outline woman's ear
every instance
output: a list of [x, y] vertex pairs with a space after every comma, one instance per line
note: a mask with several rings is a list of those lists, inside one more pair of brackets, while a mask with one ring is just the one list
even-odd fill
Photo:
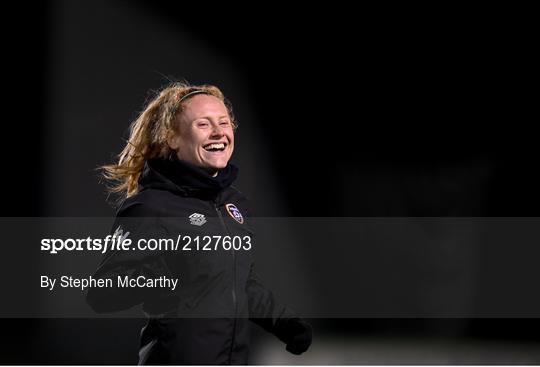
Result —
[[177, 149], [181, 146], [180, 137], [180, 131], [181, 123], [182, 123], [179, 115], [176, 115], [172, 122], [170, 127], [167, 132], [167, 135], [166, 140], [168, 145], [172, 150], [177, 151]]
[[168, 145], [171, 149], [175, 151], [178, 149], [179, 145], [179, 135], [172, 129], [168, 131], [166, 140]]

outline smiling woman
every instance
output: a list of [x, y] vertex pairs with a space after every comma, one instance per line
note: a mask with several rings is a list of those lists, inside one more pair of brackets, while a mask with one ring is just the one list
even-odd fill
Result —
[[[231, 185], [237, 177], [238, 169], [229, 162], [234, 149], [234, 131], [236, 124], [230, 105], [217, 87], [208, 85], [194, 86], [175, 82], [164, 89], [151, 101], [131, 127], [130, 137], [116, 164], [104, 166], [104, 174], [113, 184], [110, 190], [122, 194], [122, 200], [113, 229], [128, 234], [134, 243], [140, 238], [169, 238], [179, 236], [250, 239], [252, 234], [249, 205], [245, 196]], [[112, 251], [106, 254], [93, 277], [99, 279], [182, 279], [181, 285], [173, 288], [151, 288], [135, 282], [128, 287], [90, 288], [86, 300], [96, 312], [111, 312], [126, 309], [141, 303], [149, 319], [141, 334], [140, 364], [187, 364], [192, 365], [247, 364], [249, 345], [249, 320], [254, 322], [283, 341], [290, 353], [301, 354], [311, 345], [311, 326], [296, 316], [292, 310], [276, 301], [272, 293], [263, 286], [254, 270], [250, 246], [216, 246], [215, 251]]]
[[173, 125], [176, 133], [168, 135], [168, 143], [171, 148], [176, 151], [179, 159], [204, 168], [213, 176], [217, 175], [217, 171], [226, 167], [234, 149], [234, 141], [233, 124], [230, 117], [229, 112], [222, 99], [206, 93], [201, 89], [182, 97], [184, 107], [183, 112], [177, 116]]
[[193, 86], [185, 83], [173, 83], [160, 91], [130, 127], [130, 136], [128, 143], [120, 154], [118, 164], [102, 166], [105, 178], [114, 184], [109, 189], [117, 193], [125, 193], [128, 198], [138, 192], [138, 181], [146, 162], [156, 158], [172, 160], [176, 157], [183, 161], [203, 168], [215, 176], [218, 170], [226, 167], [234, 148], [234, 130], [237, 126], [230, 103], [226, 100], [223, 94], [217, 87], [210, 85]]

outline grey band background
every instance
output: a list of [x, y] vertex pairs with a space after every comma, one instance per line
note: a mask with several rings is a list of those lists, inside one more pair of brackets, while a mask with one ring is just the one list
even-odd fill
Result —
[[[257, 272], [266, 286], [273, 291], [279, 301], [288, 305], [305, 318], [540, 318], [540, 294], [535, 291], [540, 270], [535, 264], [540, 252], [540, 218], [398, 218], [309, 217], [269, 218], [249, 218], [244, 224], [254, 231], [249, 249], [255, 260]], [[82, 246], [82, 250], [60, 250], [56, 253], [41, 250], [41, 239], [103, 239], [114, 232], [113, 218], [4, 218], [0, 223], [0, 232], [8, 245], [3, 248], [3, 255], [12, 260], [2, 268], [2, 289], [12, 289], [17, 296], [6, 296], [0, 307], [0, 314], [3, 318], [40, 317], [54, 318], [145, 317], [139, 309], [104, 315], [95, 314], [85, 302], [86, 291], [76, 288], [61, 288], [59, 278], [65, 276], [82, 279], [91, 276], [105, 255]], [[124, 258], [170, 257], [197, 258], [213, 255], [214, 251], [198, 250], [191, 238], [190, 251], [184, 251], [185, 240], [174, 250], [140, 250], [135, 245], [139, 239], [170, 239], [176, 243], [177, 235], [196, 237], [188, 218], [160, 218], [160, 223], [185, 223], [185, 233], [128, 234], [132, 243]], [[201, 313], [190, 310], [175, 317], [223, 317], [222, 310], [214, 310]], [[178, 290], [192, 286], [182, 269], [172, 269], [179, 278]], [[40, 287], [41, 275], [58, 279], [54, 290]], [[29, 257], [36, 257], [38, 261], [33, 268], [19, 266]], [[219, 247], [220, 256], [228, 256], [230, 252]], [[124, 228], [130, 228], [130, 220], [123, 220]], [[141, 218], [134, 218], [133, 223], [140, 223]], [[201, 233], [201, 246], [205, 243]]]

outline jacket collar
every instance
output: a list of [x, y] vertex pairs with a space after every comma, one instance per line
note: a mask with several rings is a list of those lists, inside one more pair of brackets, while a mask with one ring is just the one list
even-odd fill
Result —
[[228, 164], [225, 168], [219, 171], [216, 177], [213, 177], [200, 167], [192, 165], [175, 157], [171, 159], [156, 158], [148, 160], [145, 165], [144, 169], [139, 180], [140, 190], [151, 188], [170, 191], [185, 196], [191, 196], [206, 199], [215, 199], [219, 193], [230, 186], [236, 179], [238, 172], [238, 168], [232, 164]]

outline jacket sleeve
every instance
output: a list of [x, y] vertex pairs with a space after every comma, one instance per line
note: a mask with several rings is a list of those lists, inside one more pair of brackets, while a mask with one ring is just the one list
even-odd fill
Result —
[[[246, 285], [246, 291], [248, 300], [249, 316], [250, 320], [261, 327], [268, 332], [273, 334], [287, 344], [290, 340], [290, 321], [299, 319], [295, 312], [288, 307], [278, 302], [272, 291], [265, 286], [256, 272], [255, 267], [253, 262], [251, 262], [249, 273]], [[250, 218], [254, 216], [254, 213], [248, 199], [244, 197], [245, 201], [242, 203], [245, 209], [246, 216]]]
[[252, 264], [246, 287], [247, 297], [248, 295], [249, 316], [250, 320], [260, 326], [267, 331], [275, 335], [281, 340], [286, 342], [285, 327], [289, 320], [298, 318], [294, 311], [282, 304], [278, 303], [272, 291], [266, 288], [262, 283]]
[[[141, 275], [150, 278], [156, 278], [162, 275], [169, 276], [167, 268], [161, 256], [157, 253], [149, 251], [145, 252], [137, 250], [133, 251], [119, 251], [115, 250], [106, 252], [104, 257], [92, 277], [96, 279], [111, 279], [113, 287], [90, 288], [86, 296], [86, 301], [96, 313], [114, 312], [127, 309], [142, 303], [147, 297], [152, 297], [155, 290], [145, 287], [141, 288], [135, 287], [118, 287], [118, 277], [136, 278]], [[142, 208], [140, 204], [135, 204], [119, 212], [115, 220], [111, 233], [119, 234], [132, 240], [132, 246], [140, 238], [147, 238], [159, 236], [160, 228], [158, 218]]]

